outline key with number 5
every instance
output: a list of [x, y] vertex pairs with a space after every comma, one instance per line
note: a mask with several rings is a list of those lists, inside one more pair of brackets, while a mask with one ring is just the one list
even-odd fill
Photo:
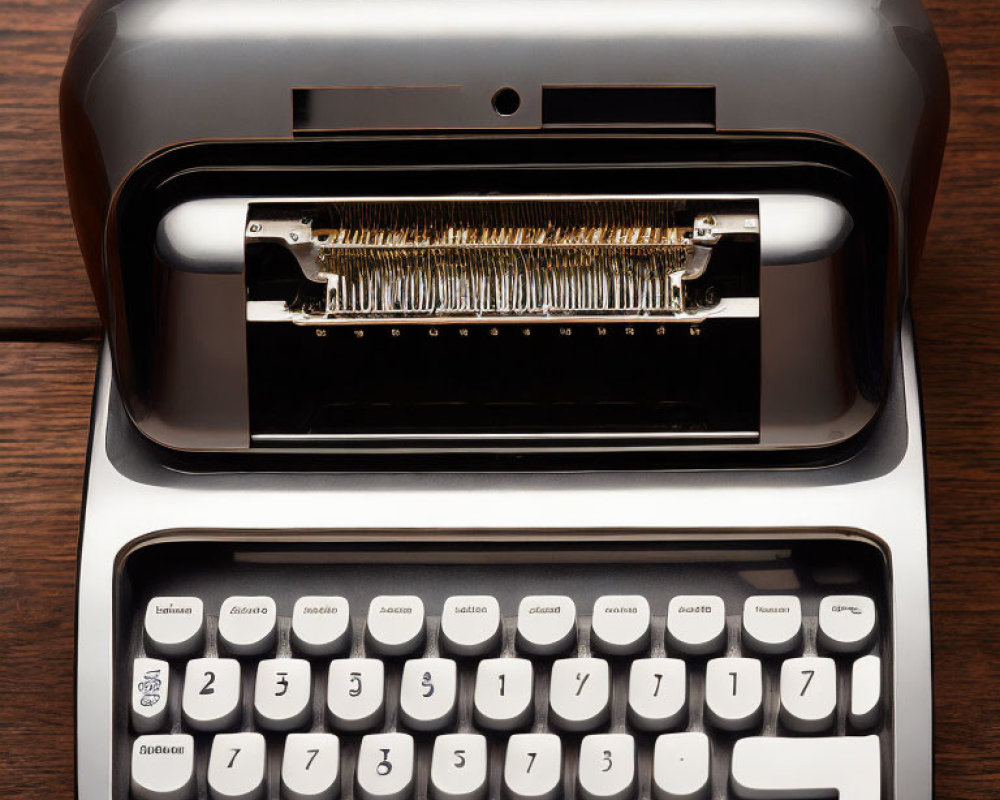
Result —
[[433, 800], [484, 800], [487, 788], [487, 746], [485, 737], [478, 734], [447, 734], [435, 738], [430, 771], [430, 793]]

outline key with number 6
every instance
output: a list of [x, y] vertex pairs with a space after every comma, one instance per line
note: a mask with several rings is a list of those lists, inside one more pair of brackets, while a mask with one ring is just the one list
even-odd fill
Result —
[[358, 755], [356, 774], [356, 795], [362, 800], [405, 800], [412, 795], [414, 774], [414, 742], [411, 735], [400, 733], [367, 734], [362, 739]]

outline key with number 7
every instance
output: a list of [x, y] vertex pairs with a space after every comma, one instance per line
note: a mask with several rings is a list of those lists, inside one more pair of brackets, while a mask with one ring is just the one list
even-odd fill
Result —
[[504, 763], [504, 784], [511, 800], [555, 800], [562, 792], [562, 753], [560, 737], [554, 734], [515, 734], [509, 738]]
[[285, 740], [281, 770], [281, 795], [288, 800], [336, 800], [340, 793], [340, 774], [339, 767], [340, 755], [339, 740], [336, 735], [325, 733], [298, 733], [288, 735]]

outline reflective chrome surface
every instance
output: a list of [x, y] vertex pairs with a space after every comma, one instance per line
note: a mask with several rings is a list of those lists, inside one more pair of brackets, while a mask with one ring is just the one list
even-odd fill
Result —
[[911, 334], [906, 326], [887, 406], [865, 448], [849, 462], [823, 469], [641, 472], [381, 473], [182, 473], [158, 464], [146, 442], [123, 420], [105, 351], [99, 375], [81, 545], [78, 604], [77, 725], [78, 796], [83, 800], [110, 800], [111, 750], [113, 587], [118, 556], [148, 537], [267, 539], [282, 541], [307, 539], [380, 541], [391, 560], [393, 542], [426, 538], [539, 539], [563, 544], [584, 537], [663, 539], [802, 537], [833, 532], [869, 538], [884, 546], [891, 565], [895, 760], [894, 800], [931, 800], [931, 664], [923, 449], [918, 390]]

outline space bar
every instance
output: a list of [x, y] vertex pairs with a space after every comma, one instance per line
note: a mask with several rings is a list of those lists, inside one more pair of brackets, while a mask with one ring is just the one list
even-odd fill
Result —
[[838, 800], [881, 800], [881, 785], [879, 740], [877, 736], [859, 737], [800, 738], [756, 737], [740, 739], [734, 746], [731, 769], [732, 787], [737, 796], [746, 800], [775, 800], [786, 797], [840, 798]]

